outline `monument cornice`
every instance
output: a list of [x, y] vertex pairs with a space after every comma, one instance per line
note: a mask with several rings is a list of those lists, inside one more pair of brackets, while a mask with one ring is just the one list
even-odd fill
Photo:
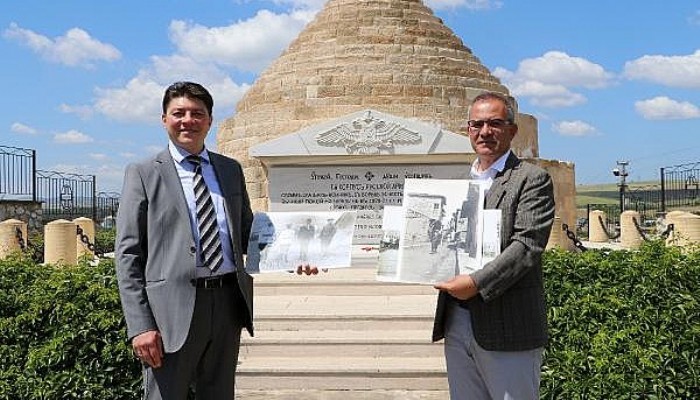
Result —
[[434, 123], [405, 118], [371, 109], [367, 109], [317, 124], [267, 142], [261, 143], [249, 149], [249, 155], [258, 159], [268, 165], [298, 165], [311, 164], [336, 165], [420, 163], [462, 163], [473, 158], [473, 151], [467, 137], [446, 130]]

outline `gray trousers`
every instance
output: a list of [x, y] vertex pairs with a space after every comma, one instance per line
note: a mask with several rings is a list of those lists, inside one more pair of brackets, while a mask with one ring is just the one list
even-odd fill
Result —
[[474, 339], [469, 311], [451, 301], [447, 311], [445, 346], [445, 352], [451, 400], [492, 400], [539, 399], [540, 372], [543, 348], [539, 348], [531, 350], [510, 352], [502, 351], [487, 351], [480, 347]]
[[194, 311], [187, 339], [181, 349], [174, 353], [165, 354], [162, 366], [156, 369], [144, 367], [144, 400], [186, 400], [191, 386], [195, 387], [196, 399], [207, 400], [232, 400], [234, 396], [235, 374], [238, 358], [243, 320], [241, 313], [244, 309], [236, 286], [213, 289], [197, 289]]

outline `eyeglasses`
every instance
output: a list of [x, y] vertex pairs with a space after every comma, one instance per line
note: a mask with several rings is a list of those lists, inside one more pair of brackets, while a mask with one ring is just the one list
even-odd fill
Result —
[[501, 130], [508, 126], [513, 124], [513, 122], [502, 119], [491, 119], [487, 120], [467, 120], [467, 127], [470, 133], [476, 133], [480, 132], [483, 127], [487, 125], [493, 129], [497, 130]]

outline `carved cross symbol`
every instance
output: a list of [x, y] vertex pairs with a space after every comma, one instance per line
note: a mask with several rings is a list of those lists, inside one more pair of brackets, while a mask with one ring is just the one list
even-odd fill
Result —
[[374, 176], [375, 176], [371, 171], [367, 171], [365, 175], [365, 178], [368, 180], [366, 181], [371, 181]]

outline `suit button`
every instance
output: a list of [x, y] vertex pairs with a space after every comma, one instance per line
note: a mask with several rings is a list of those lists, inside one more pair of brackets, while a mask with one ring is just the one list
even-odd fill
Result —
[[190, 249], [189, 248], [191, 254], [195, 254], [196, 252], [196, 248], [195, 246], [191, 246]]

